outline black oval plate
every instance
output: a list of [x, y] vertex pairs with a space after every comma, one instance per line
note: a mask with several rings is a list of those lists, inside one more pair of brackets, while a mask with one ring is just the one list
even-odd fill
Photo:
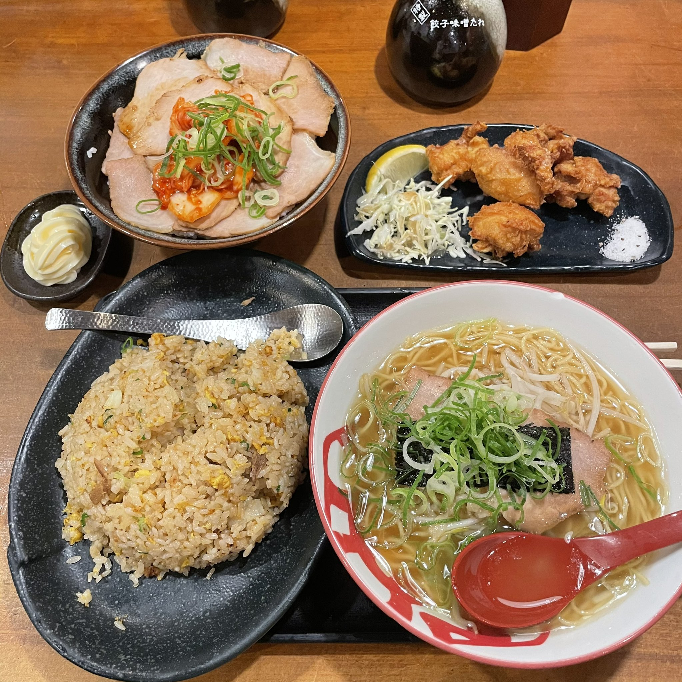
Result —
[[[8, 560], [15, 587], [30, 618], [44, 639], [66, 658], [92, 673], [121, 680], [152, 682], [182, 680], [199, 675], [231, 659], [264, 635], [289, 607], [304, 584], [325, 537], [308, 479], [299, 486], [289, 506], [273, 529], [248, 557], [218, 564], [210, 581], [205, 580], [207, 570], [193, 570], [187, 578], [170, 573], [163, 580], [143, 579], [136, 589], [115, 563], [112, 574], [96, 585], [85, 578], [92, 567], [86, 542], [70, 546], [60, 537], [65, 494], [54, 464], [61, 451], [60, 431], [93, 381], [118, 358], [127, 334], [81, 332], [52, 376], [28, 424], [17, 455], [10, 481], [8, 511], [10, 537]], [[335, 355], [356, 331], [349, 308], [329, 284], [311, 272], [282, 258], [238, 248], [229, 252], [192, 252], [170, 258], [144, 271], [106, 299], [100, 309], [107, 312], [170, 318], [234, 318], [251, 316], [302, 303], [324, 303], [336, 309], [344, 321], [344, 336], [336, 351], [321, 360], [296, 367], [310, 397], [309, 414]], [[77, 602], [76, 592], [91, 588], [93, 599], [88, 609]], [[113, 627], [116, 616], [124, 616], [125, 633]], [[83, 557], [79, 563], [67, 565], [64, 560], [77, 554]], [[239, 304], [254, 295], [254, 301], [246, 308]]]
[[[53, 302], [69, 300], [76, 296], [90, 284], [101, 270], [111, 237], [112, 228], [84, 206], [74, 191], [66, 190], [42, 195], [31, 202], [20, 211], [14, 219], [5, 237], [0, 258], [0, 272], [4, 283], [13, 294], [26, 299], [39, 302]], [[44, 213], [63, 204], [73, 204], [81, 211], [91, 227], [93, 236], [91, 256], [87, 263], [82, 267], [74, 281], [70, 283], [45, 286], [30, 278], [24, 269], [21, 245], [30, 232], [40, 221]]]
[[[357, 200], [363, 192], [367, 174], [376, 160], [392, 148], [405, 144], [440, 145], [460, 136], [466, 124], [421, 130], [393, 139], [379, 146], [362, 160], [350, 175], [342, 198], [340, 223], [347, 247], [355, 257], [375, 264], [424, 271], [501, 272], [509, 274], [628, 271], [660, 265], [672, 256], [674, 226], [669, 204], [663, 193], [648, 175], [637, 166], [622, 157], [587, 141], [578, 140], [574, 147], [576, 155], [593, 157], [599, 160], [607, 171], [621, 176], [620, 203], [613, 216], [607, 218], [593, 211], [585, 201], [580, 201], [575, 209], [566, 209], [554, 204], [543, 204], [537, 213], [545, 223], [545, 231], [541, 241], [542, 249], [518, 258], [504, 258], [505, 266], [479, 262], [470, 256], [460, 259], [445, 255], [431, 259], [428, 266], [421, 260], [405, 263], [380, 258], [367, 250], [364, 243], [371, 233], [350, 236], [348, 232], [360, 224], [354, 218]], [[612, 226], [629, 216], [639, 216], [647, 226], [652, 241], [642, 259], [628, 264], [606, 259], [600, 252], [600, 246], [609, 236]], [[470, 216], [485, 204], [494, 203], [494, 199], [483, 195], [477, 184], [470, 182], [457, 182], [442, 194], [452, 196], [452, 206], [470, 206]], [[490, 143], [502, 145], [506, 137], [516, 129], [530, 129], [531, 125], [491, 124], [483, 135]], [[417, 177], [417, 181], [430, 180], [430, 173], [426, 171]], [[464, 228], [463, 234], [468, 236], [468, 228]]]

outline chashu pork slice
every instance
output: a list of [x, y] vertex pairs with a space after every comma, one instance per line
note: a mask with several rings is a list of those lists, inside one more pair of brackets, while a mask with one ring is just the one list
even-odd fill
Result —
[[173, 108], [180, 97], [187, 101], [193, 102], [202, 98], [210, 96], [218, 92], [230, 93], [233, 89], [230, 84], [214, 76], [201, 75], [179, 88], [165, 93], [154, 103], [142, 124], [130, 138], [130, 147], [138, 154], [145, 156], [164, 154], [170, 137], [170, 120]]
[[[174, 215], [169, 211], [161, 209], [150, 213], [140, 213], [137, 209], [138, 203], [142, 200], [148, 200], [158, 201], [157, 197], [152, 188], [152, 175], [141, 156], [133, 155], [132, 157], [114, 160], [110, 161], [107, 166], [109, 180], [111, 204], [113, 210], [119, 218], [129, 223], [155, 232], [164, 233], [172, 232], [176, 223]], [[150, 202], [141, 206], [144, 211], [154, 207], [154, 203]]]
[[225, 66], [241, 65], [236, 77], [255, 85], [263, 92], [267, 91], [271, 85], [282, 78], [291, 58], [289, 54], [281, 52], [274, 52], [258, 45], [250, 44], [231, 38], [220, 38], [212, 41], [207, 47], [202, 57], [206, 64], [212, 69], [219, 74]]
[[124, 110], [119, 121], [119, 125], [123, 134], [130, 138], [135, 135], [144, 122], [149, 112], [158, 99], [165, 93], [178, 88], [201, 75], [215, 75], [203, 60], [198, 59], [188, 60], [184, 52], [174, 57], [161, 59], [150, 63], [142, 69], [137, 78], [133, 99]]
[[205, 230], [212, 227], [223, 220], [229, 217], [239, 206], [239, 198], [221, 199], [209, 214], [191, 222], [178, 219], [178, 226], [194, 231], [201, 231], [203, 235]]
[[[542, 499], [527, 498], [523, 506], [523, 521], [519, 523], [521, 512], [510, 508], [503, 513], [504, 518], [522, 531], [539, 534], [552, 528], [562, 521], [585, 509], [581, 498], [579, 485], [581, 481], [590, 486], [597, 498], [601, 500], [606, 491], [605, 484], [605, 476], [611, 456], [602, 441], [593, 440], [583, 432], [571, 427], [570, 431], [571, 445], [571, 465], [575, 490], [571, 493], [549, 493]], [[551, 426], [547, 420], [549, 416], [540, 410], [532, 410], [526, 423], [541, 426]], [[565, 425], [555, 421], [558, 427]]]
[[331, 171], [335, 161], [335, 155], [318, 147], [315, 141], [307, 132], [294, 132], [291, 141], [291, 152], [285, 172], [278, 178], [281, 184], [278, 188], [279, 198], [278, 204], [268, 209], [266, 213], [267, 218], [275, 219], [286, 210], [309, 197]]
[[[570, 428], [571, 446], [571, 465], [575, 491], [564, 493], [550, 493], [541, 499], [527, 498], [523, 506], [524, 518], [520, 524], [521, 512], [511, 508], [502, 513], [504, 518], [524, 532], [541, 533], [552, 528], [565, 519], [584, 510], [580, 493], [579, 484], [581, 480], [591, 488], [599, 500], [605, 493], [605, 475], [611, 457], [602, 441], [593, 440], [586, 434], [574, 428]], [[413, 391], [419, 382], [419, 387], [407, 409], [407, 414], [415, 421], [424, 415], [424, 406], [431, 406], [453, 382], [449, 379], [432, 375], [421, 368], [415, 367], [408, 372], [404, 381], [408, 391]], [[534, 410], [529, 414], [526, 424], [549, 427], [548, 414], [538, 410]], [[565, 425], [553, 420], [560, 427]], [[508, 493], [502, 492], [504, 498]]]
[[[265, 216], [256, 219], [249, 217], [247, 209], [239, 207], [235, 210], [226, 218], [209, 228], [200, 230], [201, 236], [211, 238], [224, 238], [248, 234], [259, 230], [271, 224], [276, 221]], [[185, 225], [180, 225], [181, 229], [186, 230], [192, 229]]]
[[409, 395], [419, 383], [419, 386], [413, 398], [407, 407], [406, 412], [414, 422], [423, 416], [425, 412], [424, 407], [429, 407], [452, 385], [452, 380], [444, 377], [433, 375], [418, 367], [412, 367], [406, 375], [404, 381]]
[[113, 113], [114, 125], [111, 134], [110, 144], [107, 150], [105, 158], [102, 165], [102, 173], [107, 174], [107, 166], [109, 162], [119, 159], [129, 158], [133, 156], [133, 152], [128, 143], [128, 139], [121, 131], [118, 124], [123, 108], [119, 108]]
[[315, 136], [323, 136], [327, 131], [331, 115], [334, 109], [334, 101], [323, 89], [317, 77], [309, 60], [301, 56], [292, 57], [283, 79], [292, 78], [292, 82], [297, 86], [297, 94], [292, 98], [282, 96], [277, 99], [277, 104], [292, 118], [294, 130], [304, 130]]

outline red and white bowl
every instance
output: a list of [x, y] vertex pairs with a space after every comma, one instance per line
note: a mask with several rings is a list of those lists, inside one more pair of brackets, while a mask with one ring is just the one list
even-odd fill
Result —
[[584, 303], [552, 290], [525, 284], [494, 281], [477, 281], [451, 284], [417, 293], [391, 306], [364, 326], [337, 358], [320, 391], [312, 421], [310, 439], [310, 469], [314, 493], [325, 530], [337, 554], [359, 586], [377, 606], [418, 637], [442, 649], [488, 664], [533, 668], [562, 666], [586, 661], [617, 649], [647, 630], [665, 613], [682, 591], [682, 547], [660, 551], [644, 570], [651, 584], [638, 588], [604, 612], [580, 626], [536, 635], [474, 634], [425, 609], [380, 569], [362, 538], [356, 533], [346, 498], [340, 493], [340, 457], [345, 437], [344, 420], [357, 392], [359, 377], [379, 365], [405, 338], [419, 332], [452, 323], [494, 317], [509, 323], [551, 327], [578, 344], [609, 369], [644, 407], [653, 426], [664, 459], [670, 495], [666, 513], [682, 509], [682, 457], [679, 453], [682, 392], [665, 368], [638, 338], [605, 314]]

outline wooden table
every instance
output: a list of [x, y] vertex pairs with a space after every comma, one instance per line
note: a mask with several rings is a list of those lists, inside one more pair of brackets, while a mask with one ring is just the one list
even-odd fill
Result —
[[[401, 271], [369, 266], [347, 256], [338, 258], [334, 243], [334, 224], [345, 180], [356, 163], [375, 146], [392, 137], [429, 126], [473, 121], [538, 123], [550, 122], [623, 155], [646, 170], [669, 198], [678, 232], [682, 219], [682, 3], [678, 0], [574, 0], [563, 33], [530, 52], [507, 53], [491, 90], [480, 101], [445, 110], [430, 110], [409, 100], [391, 80], [382, 46], [392, 1], [292, 0], [287, 20], [275, 39], [311, 57], [333, 78], [346, 101], [352, 121], [352, 148], [343, 174], [325, 200], [295, 226], [260, 241], [256, 247], [303, 264], [339, 287], [423, 285], [462, 278], [429, 276], [404, 278]], [[63, 137], [73, 109], [93, 82], [118, 62], [150, 46], [195, 32], [180, 0], [119, 1], [83, 0], [4, 0], [0, 5], [0, 211], [4, 233], [20, 208], [39, 194], [69, 187], [63, 156]], [[424, 645], [258, 645], [201, 680], [328, 680], [377, 681], [398, 679], [539, 681], [570, 680], [681, 680], [682, 606], [678, 602], [660, 622], [629, 646], [596, 661], [566, 669], [527, 672], [487, 667]], [[0, 286], [0, 316], [4, 338], [0, 352], [0, 531], [3, 549], [8, 543], [6, 499], [11, 467], [24, 428], [44, 386], [76, 334], [47, 334], [42, 327], [46, 307], [20, 300]], [[679, 247], [670, 261], [661, 267], [626, 275], [528, 277], [598, 306], [647, 341], [682, 340], [682, 258]], [[79, 682], [96, 678], [61, 658], [42, 640], [27, 618], [13, 588], [4, 552], [0, 558], [0, 682]], [[125, 276], [103, 275], [72, 305], [87, 309], [131, 276], [175, 252], [135, 242], [131, 265]]]

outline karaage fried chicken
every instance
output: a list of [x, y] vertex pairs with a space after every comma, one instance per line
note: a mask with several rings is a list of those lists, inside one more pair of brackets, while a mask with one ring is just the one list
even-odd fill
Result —
[[607, 217], [611, 216], [619, 203], [619, 195], [617, 189], [621, 186], [621, 181], [618, 175], [608, 173], [597, 159], [590, 157], [575, 157], [571, 160], [563, 161], [554, 168], [556, 187], [552, 197], [561, 207], [572, 208], [577, 205], [577, 199], [586, 199], [593, 210]]
[[450, 141], [444, 145], [431, 145], [426, 147], [426, 152], [433, 181], [439, 184], [448, 178], [443, 187], [447, 188], [457, 180], [475, 180], [471, 168], [472, 160], [476, 150], [489, 147], [488, 141], [477, 134], [486, 130], [487, 126], [479, 121], [472, 125], [465, 128], [460, 138]]
[[573, 158], [573, 148], [576, 138], [565, 135], [561, 128], [544, 124], [539, 127], [528, 130], [518, 130], [509, 135], [504, 141], [504, 148], [536, 174], [537, 183], [545, 195], [552, 194], [555, 189], [555, 183], [553, 167], [556, 163]]
[[433, 181], [448, 187], [458, 180], [476, 181], [483, 192], [501, 202], [511, 202], [537, 209], [547, 200], [568, 208], [576, 207], [578, 199], [586, 199], [594, 210], [608, 217], [612, 215], [619, 202], [617, 188], [621, 187], [619, 176], [607, 173], [598, 161], [591, 157], [574, 157], [573, 148], [577, 138], [565, 134], [561, 128], [546, 124], [527, 130], [516, 130], [505, 139], [503, 147], [492, 146], [478, 134], [488, 129], [484, 123], [478, 122], [465, 128], [460, 138], [441, 146], [433, 145], [425, 148]]
[[529, 251], [535, 251], [541, 249], [539, 241], [544, 231], [544, 222], [530, 210], [512, 202], [500, 202], [489, 205], [483, 206], [479, 212], [469, 218], [470, 232], [471, 239], [479, 240], [472, 245], [477, 252], [490, 253], [496, 260], [512, 253], [518, 257]]
[[536, 174], [525, 163], [514, 156], [507, 150], [496, 145], [491, 147], [476, 150], [472, 160], [472, 169], [479, 186], [484, 193], [502, 202], [512, 202], [538, 209], [543, 202], [545, 194], [539, 185]]

